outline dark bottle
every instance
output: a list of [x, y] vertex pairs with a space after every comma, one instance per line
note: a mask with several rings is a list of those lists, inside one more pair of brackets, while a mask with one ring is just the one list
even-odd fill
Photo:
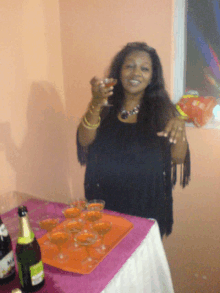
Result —
[[0, 285], [6, 284], [13, 280], [15, 277], [15, 266], [14, 257], [13, 253], [11, 240], [10, 236], [6, 227], [3, 223], [0, 216]]
[[41, 254], [40, 247], [31, 228], [27, 212], [26, 206], [21, 206], [18, 208], [19, 222], [19, 232], [16, 249], [16, 254], [18, 267], [19, 277], [21, 285], [22, 290], [29, 292], [34, 292], [39, 290], [44, 284], [44, 273], [43, 264], [41, 258]]

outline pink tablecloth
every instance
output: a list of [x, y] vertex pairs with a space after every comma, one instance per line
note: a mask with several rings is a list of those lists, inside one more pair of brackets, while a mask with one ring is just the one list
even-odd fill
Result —
[[[106, 286], [136, 249], [141, 243], [154, 223], [153, 221], [143, 218], [126, 215], [110, 211], [105, 211], [106, 213], [123, 216], [134, 224], [134, 228], [104, 260], [99, 265], [90, 275], [82, 275], [74, 273], [68, 273], [45, 264], [45, 278], [46, 282], [44, 287], [38, 292], [41, 293], [51, 293], [49, 292], [64, 293], [76, 292], [85, 293], [100, 293]], [[36, 236], [39, 239], [45, 232], [41, 230], [37, 231], [38, 227], [35, 220], [46, 213], [56, 214], [63, 218], [61, 211], [65, 205], [60, 203], [50, 203], [46, 205], [44, 201], [36, 200], [30, 200], [24, 203], [28, 208], [30, 220]], [[2, 216], [2, 219], [7, 226], [11, 235], [16, 231], [10, 231], [14, 227], [18, 227], [17, 213], [17, 209], [14, 209]], [[19, 286], [19, 280], [17, 275], [16, 279], [10, 284], [1, 287], [0, 292], [11, 292], [11, 290]], [[15, 236], [13, 239], [13, 248], [15, 248], [16, 242]], [[14, 221], [12, 227], [11, 222]]]

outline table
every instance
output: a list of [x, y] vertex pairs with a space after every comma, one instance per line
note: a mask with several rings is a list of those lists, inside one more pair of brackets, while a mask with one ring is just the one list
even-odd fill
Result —
[[[61, 293], [77, 292], [84, 293], [131, 293], [135, 292], [140, 293], [166, 293], [170, 293], [174, 292], [169, 268], [160, 236], [157, 222], [153, 220], [121, 214], [114, 212], [105, 210], [105, 212], [114, 215], [122, 216], [133, 223], [134, 228], [110, 253], [98, 266], [93, 272], [88, 275], [82, 275], [63, 271], [45, 264], [45, 285], [38, 293], [48, 293], [52, 292]], [[56, 213], [60, 218], [64, 220], [61, 210], [67, 205], [60, 203], [56, 203], [48, 202], [36, 199], [31, 199], [22, 204], [27, 206], [32, 227], [37, 238], [40, 238], [45, 232], [38, 228], [36, 220], [41, 217], [46, 213], [52, 214]], [[13, 248], [15, 248], [18, 229], [18, 223], [17, 208], [15, 208], [2, 215], [2, 219], [7, 227], [12, 238]], [[0, 292], [11, 292], [11, 290], [19, 286], [18, 275], [15, 280], [9, 284], [1, 287]]]

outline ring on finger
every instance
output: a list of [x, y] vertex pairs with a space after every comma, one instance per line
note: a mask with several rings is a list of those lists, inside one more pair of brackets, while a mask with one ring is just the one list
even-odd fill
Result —
[[102, 90], [104, 88], [102, 83], [101, 85], [100, 83], [99, 88], [99, 90]]

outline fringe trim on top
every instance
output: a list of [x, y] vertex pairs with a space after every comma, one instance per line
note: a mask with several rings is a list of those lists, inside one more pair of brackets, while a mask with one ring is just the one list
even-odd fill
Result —
[[[190, 156], [189, 146], [188, 145], [187, 150], [186, 156], [184, 162], [184, 163], [180, 165], [180, 185], [183, 187], [181, 188], [185, 188], [185, 186], [189, 184], [190, 180], [191, 171]], [[176, 184], [177, 180], [177, 164], [173, 163], [172, 162], [171, 169], [171, 178], [172, 186], [173, 188]]]
[[182, 171], [182, 179], [180, 183], [180, 184], [183, 188], [187, 185], [189, 184], [191, 172], [190, 155], [189, 146], [188, 146], [186, 155], [185, 159], [184, 164], [183, 163], [181, 167]]

